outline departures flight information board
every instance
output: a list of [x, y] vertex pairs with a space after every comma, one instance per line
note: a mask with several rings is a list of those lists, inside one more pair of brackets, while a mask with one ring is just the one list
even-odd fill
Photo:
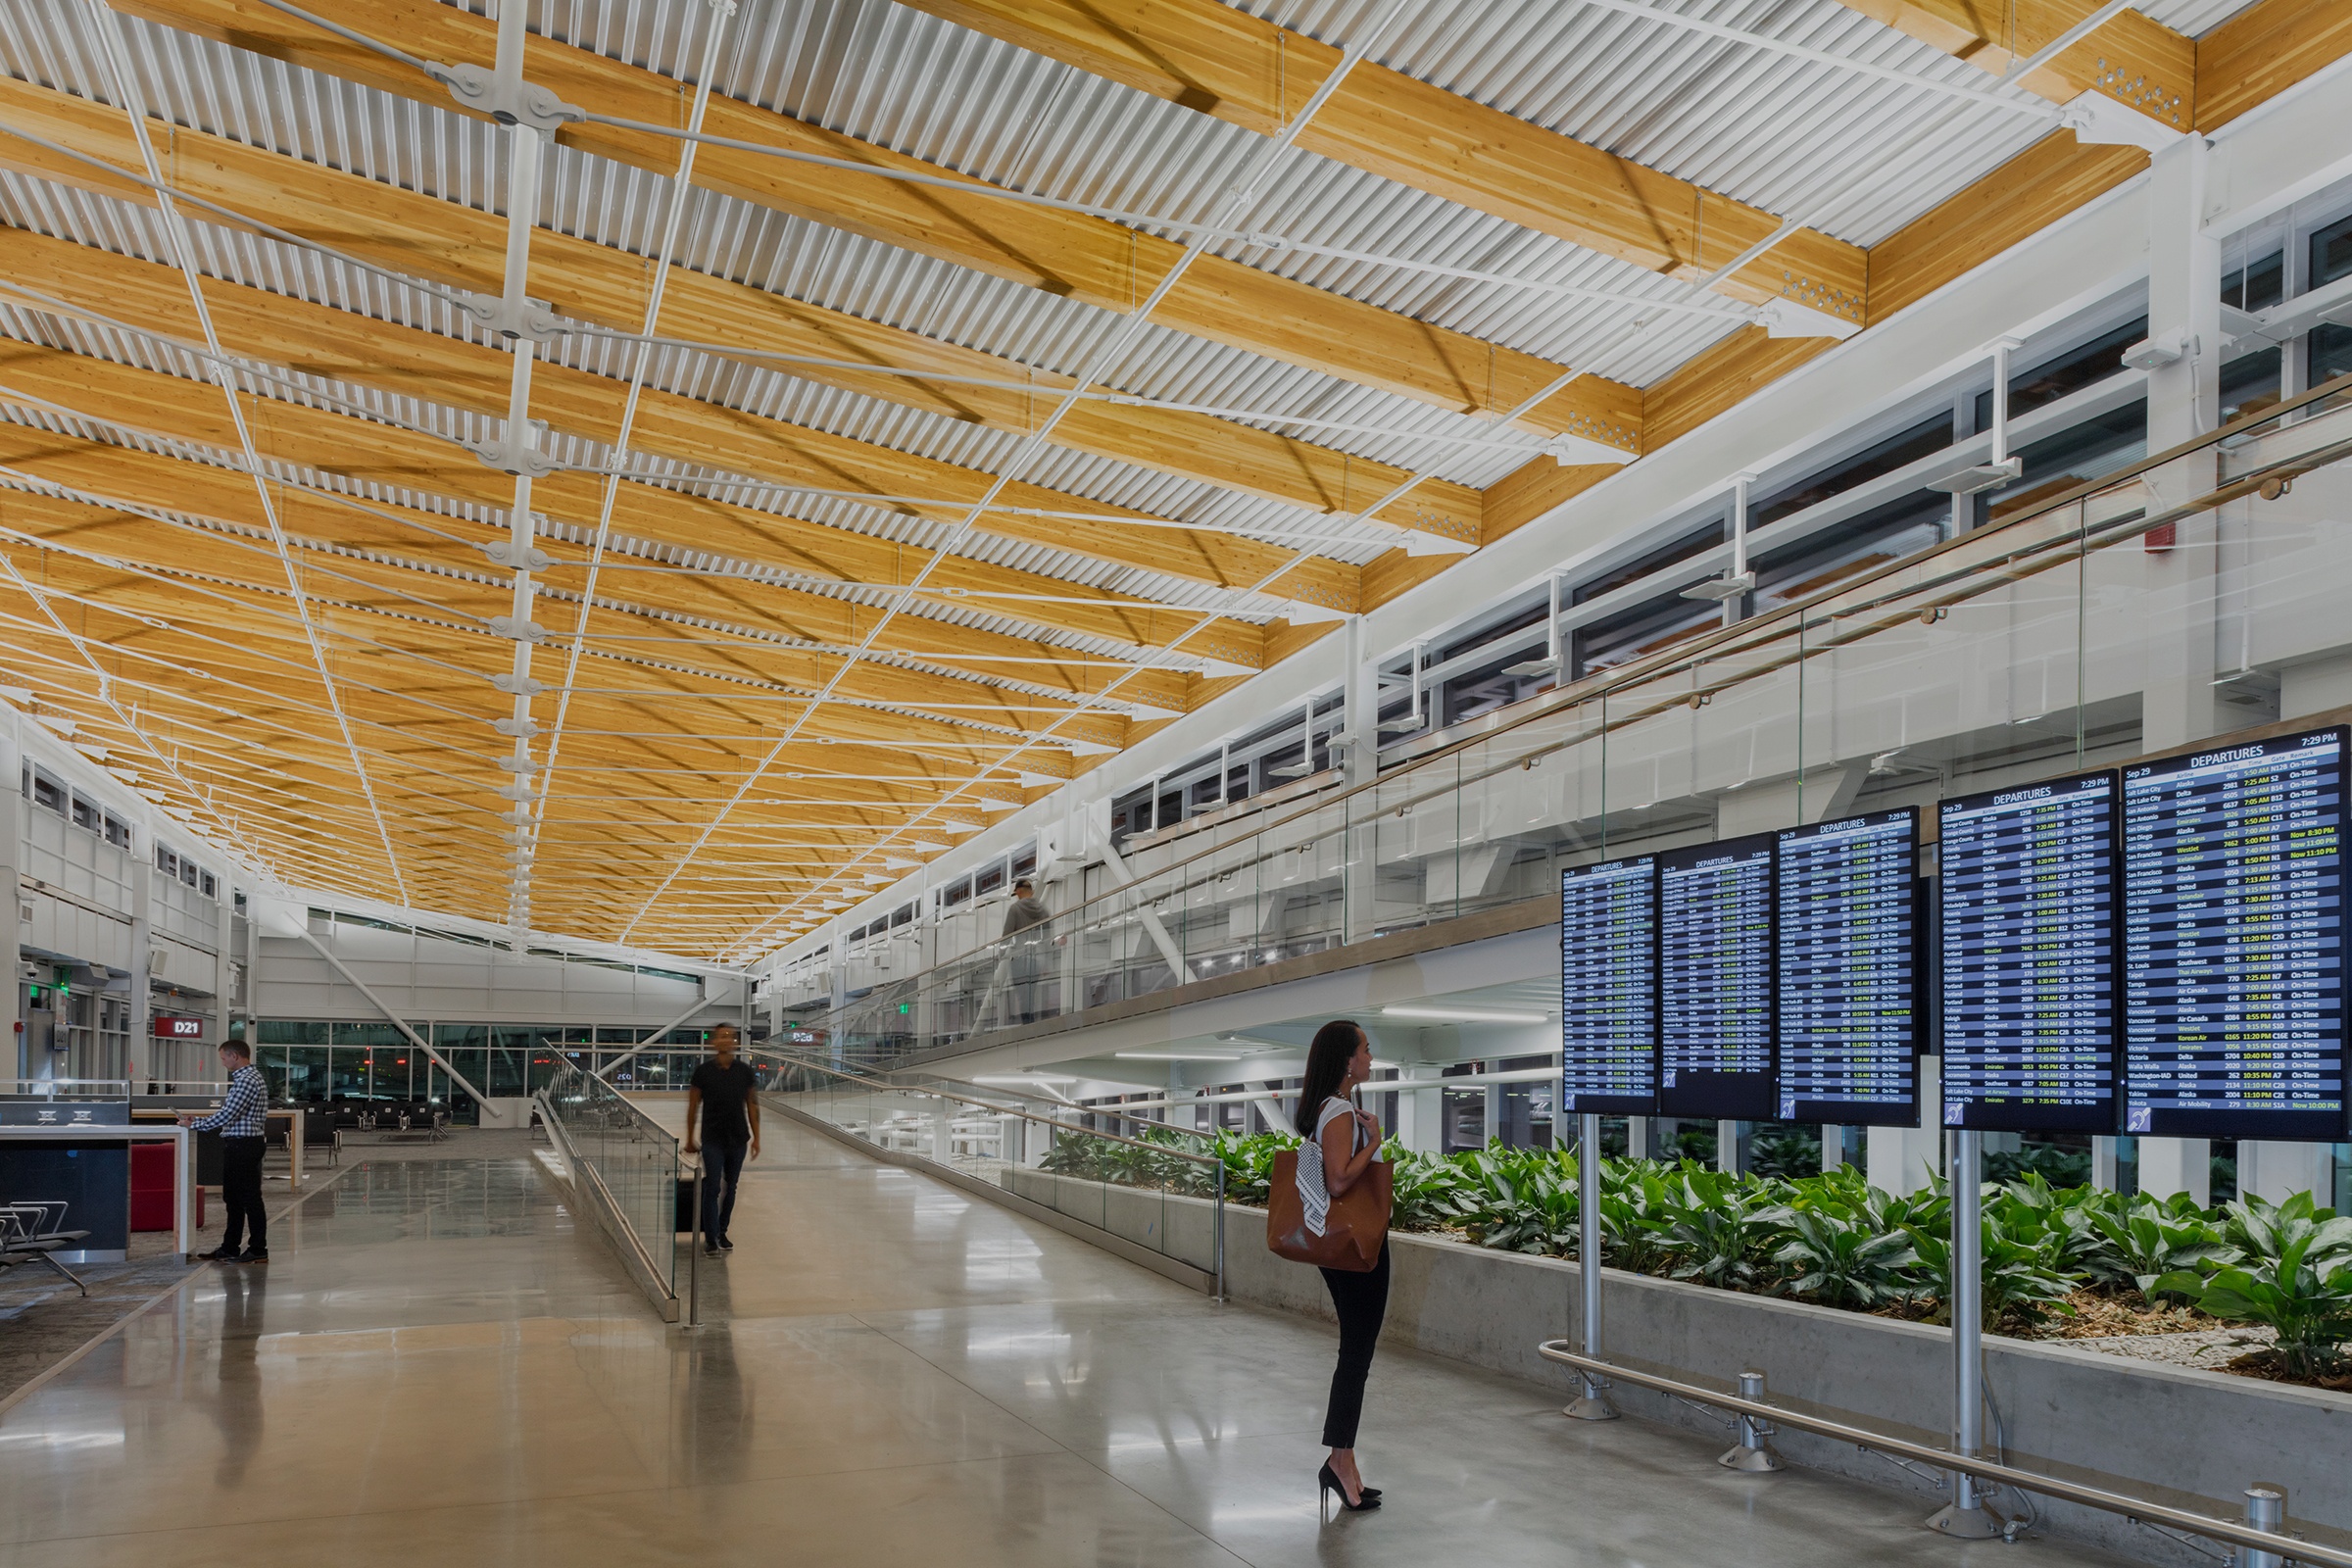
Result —
[[1654, 857], [1642, 857], [1568, 869], [1561, 874], [1561, 925], [1563, 1063], [1562, 1113], [1651, 1114], [1655, 1109], [1658, 1017], [1656, 976], [1657, 904]]
[[2118, 778], [2111, 771], [1944, 801], [1939, 807], [1940, 993], [1943, 1125], [1992, 1131], [2113, 1132], [2116, 1126], [2118, 870], [2116, 859]]
[[1906, 808], [1787, 830], [1777, 834], [1776, 932], [1779, 1119], [1845, 1125], [1917, 1125], [1917, 812]]
[[2347, 732], [2336, 727], [2132, 766], [2123, 772], [2125, 1132], [2147, 1135], [2332, 1142], [2345, 1137], [2344, 960]]
[[1773, 1027], [1773, 835], [1765, 834], [1664, 853], [1658, 856], [1661, 1040], [1658, 1111], [1659, 1115], [1761, 1120], [1777, 1114]]

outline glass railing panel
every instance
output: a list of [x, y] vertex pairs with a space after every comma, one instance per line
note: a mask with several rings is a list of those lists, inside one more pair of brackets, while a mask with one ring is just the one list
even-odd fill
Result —
[[544, 1092], [545, 1103], [560, 1124], [573, 1154], [591, 1171], [657, 1275], [676, 1291], [676, 1198], [680, 1174], [680, 1144], [610, 1084], [594, 1074], [567, 1063]]
[[[947, 1044], [1550, 892], [1562, 863], [1906, 804], [1927, 808], [1950, 793], [2094, 764], [2132, 749], [2313, 711], [2324, 684], [2295, 670], [2333, 648], [2343, 567], [2344, 456], [2352, 450], [2352, 409], [2333, 396], [2244, 425], [2195, 453], [2149, 464], [2081, 496], [2023, 505], [1913, 557], [1838, 564], [1789, 606], [1721, 627], [1708, 623], [1616, 670], [1587, 676], [1479, 741], [1399, 765], [1379, 780], [1135, 854], [1137, 881], [1055, 914], [1037, 954], [987, 941], [905, 983], [895, 979], [839, 1015], [874, 1055]], [[1973, 524], [1981, 509], [1961, 497], [1951, 525]]]
[[1116, 1135], [926, 1082], [919, 1074], [893, 1074], [886, 1080], [853, 1076], [826, 1065], [764, 1052], [755, 1054], [772, 1101], [815, 1118], [879, 1151], [920, 1158], [1005, 1191], [1208, 1273], [1216, 1273], [1222, 1163], [1205, 1139], [1197, 1134], [1127, 1120]]

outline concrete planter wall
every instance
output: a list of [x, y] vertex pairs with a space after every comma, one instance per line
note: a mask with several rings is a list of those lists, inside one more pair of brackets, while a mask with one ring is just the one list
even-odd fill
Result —
[[[2052, 1343], [1986, 1338], [1985, 1378], [2012, 1464], [2192, 1510], [2236, 1516], [2245, 1487], [2260, 1480], [2288, 1489], [2291, 1527], [2331, 1544], [2352, 1546], [2352, 1396], [2157, 1365]], [[1743, 1367], [1765, 1370], [1772, 1398], [1806, 1411], [1934, 1446], [1947, 1442], [1952, 1405], [1950, 1334], [1942, 1329], [1610, 1270], [1603, 1273], [1606, 1353], [1633, 1367], [1727, 1390]], [[1483, 1250], [1457, 1241], [1393, 1234], [1392, 1294], [1384, 1340], [1523, 1378], [1568, 1395], [1569, 1374], [1537, 1354], [1541, 1341], [1574, 1337], [1583, 1272], [1575, 1262]], [[1120, 1233], [1154, 1224], [1186, 1246], [1205, 1241], [1210, 1202], [1149, 1193], [1103, 1195], [1101, 1185], [1022, 1170], [1016, 1192]], [[1265, 1250], [1262, 1209], [1228, 1206], [1227, 1288], [1234, 1299], [1331, 1321], [1332, 1311], [1319, 1274]], [[2211, 1563], [2118, 1516], [2035, 1498], [2043, 1528], [2148, 1562]], [[1776, 1442], [1790, 1461], [1920, 1494], [1923, 1518], [1936, 1504], [1932, 1490], [1886, 1460], [1826, 1440], [1788, 1432]], [[1620, 1387], [1614, 1397], [1626, 1412], [1698, 1431], [1715, 1431], [1706, 1417], [1664, 1396]]]
[[[1005, 1191], [1212, 1274], [1215, 1270], [1214, 1202], [1054, 1174], [1031, 1168], [1006, 1168], [999, 1177]], [[1263, 1250], [1263, 1211], [1228, 1208], [1229, 1224], [1240, 1223], [1243, 1242]]]

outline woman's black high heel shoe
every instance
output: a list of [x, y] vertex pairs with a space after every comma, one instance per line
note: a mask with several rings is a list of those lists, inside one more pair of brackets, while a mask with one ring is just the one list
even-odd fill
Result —
[[1359, 1489], [1359, 1501], [1349, 1502], [1345, 1487], [1327, 1460], [1318, 1474], [1318, 1492], [1319, 1509], [1327, 1522], [1329, 1512], [1321, 1508], [1323, 1497], [1336, 1493], [1343, 1509], [1347, 1511], [1368, 1511], [1381, 1506], [1379, 1494], [1369, 1489]]

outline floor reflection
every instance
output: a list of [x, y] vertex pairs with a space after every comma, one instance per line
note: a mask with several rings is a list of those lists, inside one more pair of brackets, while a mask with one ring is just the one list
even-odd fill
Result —
[[[525, 1155], [362, 1162], [301, 1203], [267, 1268], [210, 1268], [0, 1419], [0, 1558], [14, 1568], [176, 1562], [351, 1568], [675, 1561], [853, 1568], [943, 1560], [963, 1568], [1233, 1568], [1237, 1563], [1415, 1568], [1475, 1553], [1484, 1565], [1852, 1568], [1914, 1560], [1958, 1568], [1993, 1560], [1919, 1531], [1914, 1503], [1798, 1473], [1760, 1480], [1718, 1471], [1706, 1442], [1626, 1421], [1599, 1435], [1561, 1420], [1551, 1393], [1397, 1351], [1376, 1363], [1361, 1451], [1394, 1506], [1321, 1526], [1312, 1482], [1331, 1337], [1320, 1325], [1213, 1303], [1066, 1237], [786, 1124], [767, 1129], [768, 1159], [747, 1168], [734, 1254], [702, 1263], [708, 1327], [688, 1332], [660, 1322], [593, 1229], [577, 1227]], [[2098, 1559], [2042, 1543], [2041, 1568], [2070, 1568]]]

